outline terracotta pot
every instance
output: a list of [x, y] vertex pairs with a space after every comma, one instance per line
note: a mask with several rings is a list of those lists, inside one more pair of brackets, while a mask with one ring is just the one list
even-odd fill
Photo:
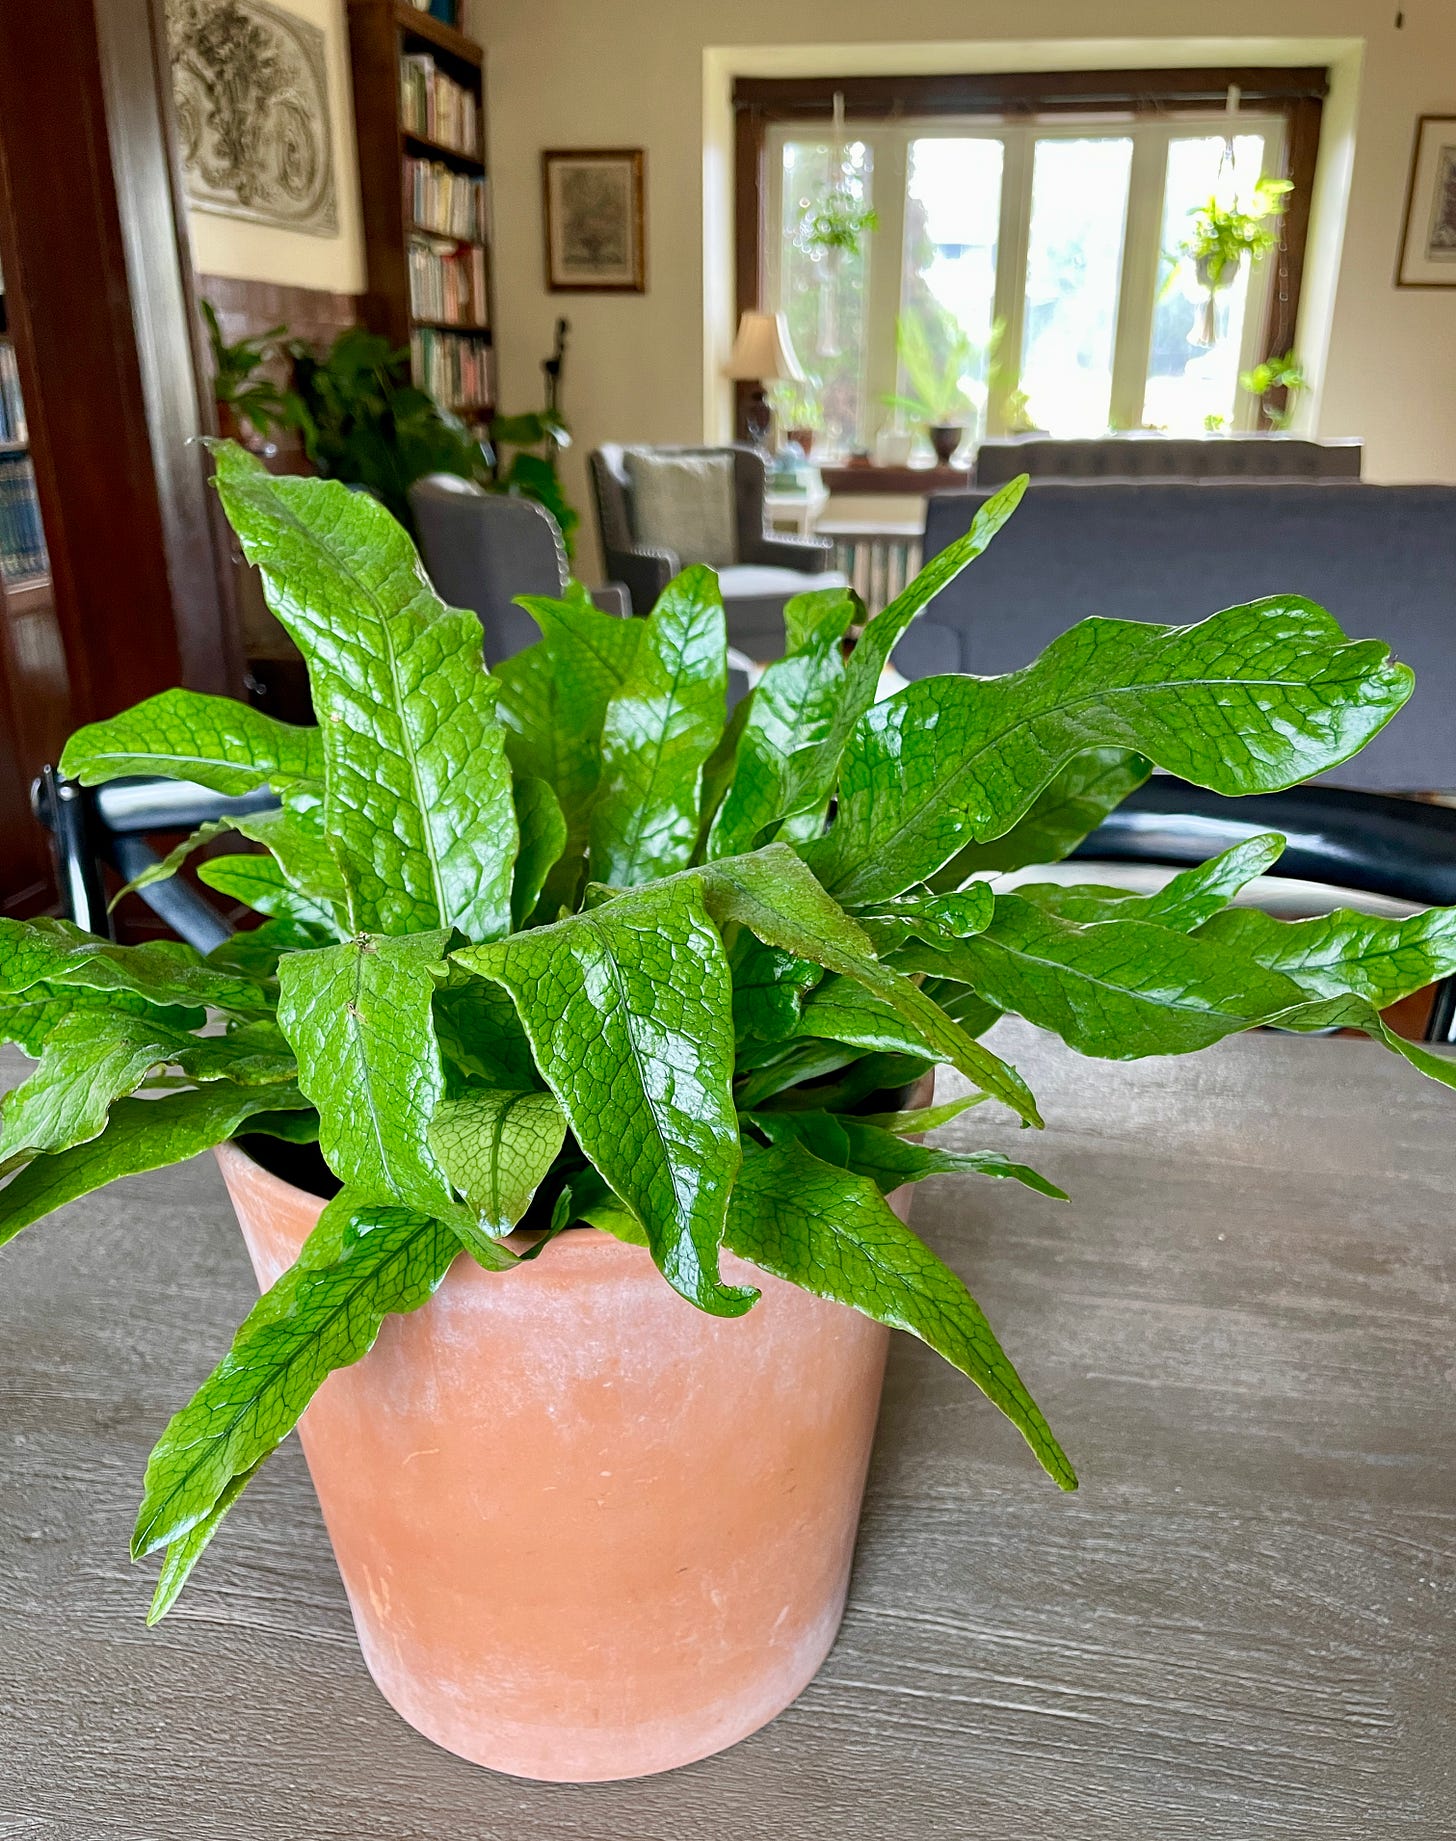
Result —
[[[664, 1771], [726, 1748], [772, 1719], [804, 1689], [827, 1655], [841, 1621], [889, 1334], [855, 1311], [814, 1298], [724, 1253], [724, 1277], [761, 1286], [760, 1303], [733, 1322], [707, 1317], [671, 1292], [644, 1252], [595, 1230], [573, 1229], [516, 1273], [489, 1275], [462, 1255], [425, 1308], [387, 1321], [371, 1354], [323, 1383], [299, 1429], [369, 1670], [385, 1698], [413, 1727], [452, 1752], [500, 1771], [551, 1781], [599, 1781]], [[263, 1288], [296, 1257], [323, 1204], [226, 1144], [217, 1155]], [[908, 1189], [891, 1200], [908, 1213]]]
[[938, 461], [942, 465], [949, 465], [965, 434], [965, 426], [957, 424], [927, 425], [927, 432]]

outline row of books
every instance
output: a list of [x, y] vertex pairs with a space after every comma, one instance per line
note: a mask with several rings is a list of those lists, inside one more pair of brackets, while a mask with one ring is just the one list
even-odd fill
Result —
[[410, 340], [414, 382], [444, 408], [478, 407], [494, 402], [494, 376], [493, 353], [489, 344], [480, 338], [416, 327]]
[[484, 240], [486, 213], [485, 183], [482, 178], [462, 175], [437, 162], [409, 158], [404, 161], [405, 204], [409, 216], [419, 228], [439, 234], [469, 240]]
[[411, 312], [413, 318], [443, 321], [484, 329], [489, 325], [484, 248], [479, 245], [436, 244], [417, 237], [410, 242], [408, 260]]
[[43, 572], [49, 567], [36, 491], [35, 477], [29, 456], [24, 455], [0, 456], [0, 576], [15, 578]]
[[0, 341], [0, 442], [26, 442], [29, 437], [14, 348], [8, 341]]
[[464, 153], [478, 157], [480, 144], [478, 99], [475, 94], [439, 71], [433, 58], [426, 53], [402, 57], [400, 66], [402, 122], [406, 130], [419, 134]]

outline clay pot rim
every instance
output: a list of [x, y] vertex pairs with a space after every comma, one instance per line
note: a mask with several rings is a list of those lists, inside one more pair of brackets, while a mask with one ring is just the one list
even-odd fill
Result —
[[[272, 1212], [296, 1210], [302, 1205], [322, 1210], [326, 1199], [277, 1175], [231, 1138], [213, 1148], [226, 1180], [230, 1163], [241, 1177], [262, 1191]], [[564, 1258], [575, 1261], [589, 1260], [596, 1266], [621, 1253], [647, 1259], [647, 1250], [590, 1225], [574, 1225], [557, 1237], [551, 1264], [558, 1267]], [[527, 1251], [544, 1237], [542, 1230], [516, 1231], [505, 1237], [501, 1243], [519, 1254]]]

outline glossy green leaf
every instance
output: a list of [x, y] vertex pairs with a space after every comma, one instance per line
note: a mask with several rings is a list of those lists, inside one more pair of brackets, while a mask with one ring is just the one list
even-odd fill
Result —
[[179, 942], [156, 940], [123, 947], [88, 933], [68, 921], [48, 918], [24, 921], [0, 918], [0, 994], [14, 996], [39, 985], [80, 987], [87, 990], [129, 992], [151, 1005], [190, 1008], [195, 1024], [203, 1021], [200, 1006], [210, 1006], [244, 1016], [264, 1014], [270, 1007], [266, 994], [254, 981], [213, 969], [191, 947]]
[[147, 866], [114, 894], [107, 903], [107, 914], [113, 913], [120, 902], [128, 896], [157, 883], [172, 878], [198, 849], [234, 828], [230, 820], [214, 820], [201, 825], [159, 860]]
[[764, 942], [854, 979], [894, 1008], [939, 1057], [953, 1064], [981, 1089], [1009, 1106], [1030, 1124], [1042, 1124], [1032, 1096], [1013, 1068], [975, 1041], [904, 976], [878, 960], [866, 934], [822, 888], [788, 845], [774, 844], [750, 855], [723, 860], [699, 870], [710, 910], [720, 925], [732, 921], [748, 928]]
[[43, 982], [30, 986], [20, 994], [0, 995], [0, 1041], [15, 1043], [28, 1057], [39, 1059], [50, 1034], [62, 1020], [88, 1009], [114, 1014], [133, 1014], [152, 1018], [157, 1024], [184, 1031], [201, 1026], [205, 1013], [197, 1007], [152, 1005], [134, 993], [125, 990], [99, 991], [73, 986], [51, 986]]
[[111, 718], [82, 727], [66, 742], [59, 772], [90, 787], [123, 776], [156, 776], [199, 784], [223, 795], [238, 796], [268, 784], [277, 787], [300, 782], [322, 783], [324, 772], [323, 744], [318, 729], [287, 725], [235, 699], [183, 689], [168, 689]]
[[246, 1318], [227, 1355], [188, 1404], [172, 1419], [149, 1460], [142, 1503], [131, 1545], [136, 1558], [183, 1538], [215, 1513], [236, 1480], [249, 1474], [290, 1431], [327, 1374], [359, 1360], [372, 1347], [386, 1314], [414, 1311], [434, 1293], [459, 1248], [452, 1232], [416, 1210], [368, 1204], [346, 1189], [327, 1206], [298, 1263], [286, 1271]]
[[918, 943], [897, 956], [909, 969], [963, 981], [998, 1010], [1012, 1011], [1057, 1034], [1083, 1054], [1114, 1059], [1190, 1052], [1257, 1024], [1300, 1000], [1293, 981], [1209, 942], [1143, 920], [1077, 923], [1050, 913], [1015, 893], [997, 897], [995, 921], [984, 933], [937, 949]]
[[325, 830], [325, 817], [322, 805], [310, 805], [301, 809], [285, 809], [248, 816], [236, 821], [235, 827], [241, 835], [265, 847], [274, 859], [286, 883], [302, 897], [319, 905], [340, 928], [347, 927], [348, 893], [340, 866]]
[[[834, 788], [845, 747], [859, 720], [879, 696], [882, 677], [895, 647], [917, 614], [985, 549], [1016, 508], [1029, 482], [1024, 475], [1004, 486], [977, 510], [970, 530], [929, 561], [902, 593], [865, 625], [849, 659], [839, 706], [823, 740], [809, 745], [796, 755], [787, 774], [785, 805], [790, 814], [821, 812]], [[902, 887], [919, 878], [910, 877]]]
[[438, 983], [433, 1008], [435, 1034], [447, 1067], [447, 1083], [452, 1073], [488, 1087], [523, 1090], [540, 1085], [529, 1042], [509, 994], [499, 986], [467, 973], [462, 967], [451, 964], [437, 972]]
[[211, 1510], [186, 1533], [168, 1545], [146, 1620], [149, 1628], [158, 1624], [174, 1604], [229, 1510], [261, 1466], [262, 1459], [258, 1465], [232, 1478], [219, 1495]]
[[428, 1122], [443, 1093], [443, 1069], [431, 1013], [436, 986], [434, 973], [450, 935], [446, 929], [397, 938], [363, 935], [341, 945], [288, 955], [280, 963], [279, 1023], [298, 1059], [300, 1089], [319, 1111], [321, 1152], [340, 1181], [371, 1199], [391, 1198], [436, 1215], [449, 1213], [449, 1188], [425, 1138]]
[[1067, 1194], [1029, 1167], [994, 1151], [960, 1151], [910, 1142], [905, 1135], [887, 1130], [861, 1117], [797, 1110], [750, 1113], [749, 1122], [776, 1146], [798, 1141], [822, 1160], [870, 1179], [886, 1195], [903, 1184], [915, 1183], [938, 1174], [971, 1174], [1013, 1180], [1049, 1198], [1066, 1201]]
[[847, 905], [892, 895], [940, 870], [966, 843], [1009, 831], [1064, 763], [1090, 748], [1126, 747], [1199, 784], [1230, 795], [1275, 790], [1336, 766], [1364, 745], [1407, 700], [1414, 682], [1408, 667], [1392, 663], [1382, 641], [1347, 643], [1328, 613], [1298, 597], [1273, 597], [1216, 614], [1195, 627], [1173, 628], [1127, 621], [1088, 619], [1061, 636], [1028, 668], [1001, 678], [927, 677], [865, 712], [849, 744], [840, 778], [838, 815], [830, 835], [804, 847], [805, 859], [825, 886]]
[[568, 836], [566, 821], [555, 792], [545, 780], [529, 776], [515, 781], [514, 796], [520, 841], [513, 877], [511, 903], [513, 929], [521, 929], [536, 906], [550, 873], [566, 851]]
[[855, 917], [880, 953], [888, 952], [913, 937], [935, 943], [967, 937], [983, 930], [992, 920], [995, 905], [993, 892], [988, 882], [978, 881], [952, 893], [905, 896], [875, 902], [857, 911]]
[[[708, 838], [707, 856], [712, 859], [751, 851], [764, 833], [766, 842], [790, 807], [791, 758], [801, 749], [818, 747], [828, 739], [839, 713], [845, 691], [845, 669], [841, 644], [843, 629], [853, 604], [845, 590], [824, 591], [825, 605], [803, 610], [796, 624], [797, 648], [767, 666], [753, 692], [749, 714], [740, 739], [733, 776]], [[821, 828], [821, 814], [813, 813], [813, 831]]]
[[270, 476], [231, 443], [215, 447], [219, 492], [246, 556], [260, 568], [269, 605], [306, 657], [326, 758], [326, 823], [349, 885], [352, 925], [362, 930], [402, 933], [455, 924], [470, 938], [493, 938], [506, 932], [517, 835], [503, 730], [494, 708], [498, 686], [485, 670], [477, 616], [445, 607], [428, 584], [409, 539], [381, 504], [334, 481]]
[[849, 627], [864, 616], [864, 605], [855, 591], [847, 586], [804, 591], [790, 598], [784, 605], [785, 655], [792, 656], [808, 651], [818, 651], [827, 643], [841, 643]]
[[1456, 908], [1433, 908], [1404, 919], [1385, 919], [1345, 909], [1320, 917], [1286, 923], [1255, 909], [1231, 909], [1216, 915], [1199, 929], [1199, 939], [1237, 952], [1262, 967], [1290, 978], [1311, 998], [1339, 998], [1351, 993], [1381, 1009], [1456, 971]]
[[871, 1115], [859, 1115], [861, 1123], [900, 1135], [920, 1134], [936, 1130], [955, 1119], [968, 1109], [984, 1102], [986, 1095], [978, 1093], [972, 1093], [925, 1107]]
[[774, 947], [765, 946], [750, 931], [742, 930], [729, 955], [733, 987], [733, 1011], [736, 1036], [740, 1043], [750, 1040], [772, 1043], [793, 1036], [798, 1027], [805, 995], [823, 976], [821, 968]]
[[933, 1059], [935, 1055], [923, 1036], [906, 1021], [892, 1004], [870, 992], [856, 979], [832, 973], [811, 993], [802, 1010], [798, 1033], [871, 1050], [911, 1054]]
[[122, 1099], [112, 1106], [103, 1135], [66, 1151], [37, 1157], [18, 1172], [0, 1192], [0, 1245], [58, 1208], [121, 1177], [161, 1168], [184, 1160], [231, 1137], [255, 1115], [272, 1114], [305, 1105], [300, 1093], [275, 1086], [246, 1088], [220, 1083], [155, 1099]]
[[730, 1210], [725, 1243], [743, 1258], [812, 1293], [856, 1308], [876, 1320], [918, 1336], [972, 1380], [1018, 1429], [1049, 1474], [1064, 1490], [1076, 1487], [1076, 1474], [966, 1286], [892, 1213], [875, 1183], [845, 1170], [830, 1167], [796, 1144], [754, 1152], [746, 1157]]
[[1046, 884], [1021, 884], [1015, 891], [1018, 896], [1064, 918], [1079, 921], [1145, 919], [1181, 932], [1191, 932], [1218, 913], [1250, 882], [1266, 873], [1283, 853], [1286, 840], [1276, 832], [1250, 836], [1209, 861], [1175, 875], [1159, 891], [1147, 896], [1114, 886]]
[[682, 1295], [717, 1315], [740, 1315], [756, 1294], [723, 1285], [718, 1274], [718, 1244], [740, 1151], [731, 1087], [734, 1051], [729, 967], [694, 878], [685, 877], [619, 897], [588, 913], [455, 956], [466, 968], [506, 987], [529, 1035], [537, 1066], [558, 1100], [580, 1148], [644, 1224], [659, 1268]]
[[498, 1238], [507, 1235], [520, 1220], [561, 1149], [565, 1133], [565, 1120], [555, 1099], [549, 1092], [494, 1090], [472, 1092], [460, 1099], [440, 1104], [429, 1125], [429, 1143], [448, 1178], [487, 1235]]
[[290, 884], [274, 856], [253, 853], [213, 858], [199, 866], [198, 879], [206, 885], [266, 916], [292, 921], [321, 933], [324, 938], [310, 937], [299, 944], [314, 945], [343, 936], [332, 903], [299, 892]]
[[298, 917], [280, 915], [265, 920], [253, 928], [241, 930], [222, 942], [207, 955], [207, 962], [216, 968], [235, 972], [256, 982], [267, 984], [276, 980], [278, 963], [285, 952], [302, 951], [337, 943], [337, 931]]
[[698, 837], [701, 775], [724, 727], [726, 691], [726, 628], [716, 578], [711, 570], [695, 565], [670, 582], [646, 622], [631, 670], [607, 706], [602, 734], [602, 778], [590, 825], [592, 879], [613, 887], [633, 887], [688, 866]]
[[995, 874], [1037, 864], [1061, 862], [1149, 777], [1150, 765], [1144, 757], [1121, 749], [1089, 750], [1067, 762], [1035, 798], [1023, 817], [1000, 837], [967, 845], [930, 879], [932, 889], [942, 892], [961, 888], [973, 875]]

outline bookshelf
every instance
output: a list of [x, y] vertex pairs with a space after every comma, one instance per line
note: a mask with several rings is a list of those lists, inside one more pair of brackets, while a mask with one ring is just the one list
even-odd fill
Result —
[[470, 39], [404, 0], [349, 0], [348, 15], [367, 268], [364, 320], [371, 329], [410, 349], [414, 381], [467, 421], [489, 420], [495, 404], [494, 290], [486, 148], [482, 49]]

